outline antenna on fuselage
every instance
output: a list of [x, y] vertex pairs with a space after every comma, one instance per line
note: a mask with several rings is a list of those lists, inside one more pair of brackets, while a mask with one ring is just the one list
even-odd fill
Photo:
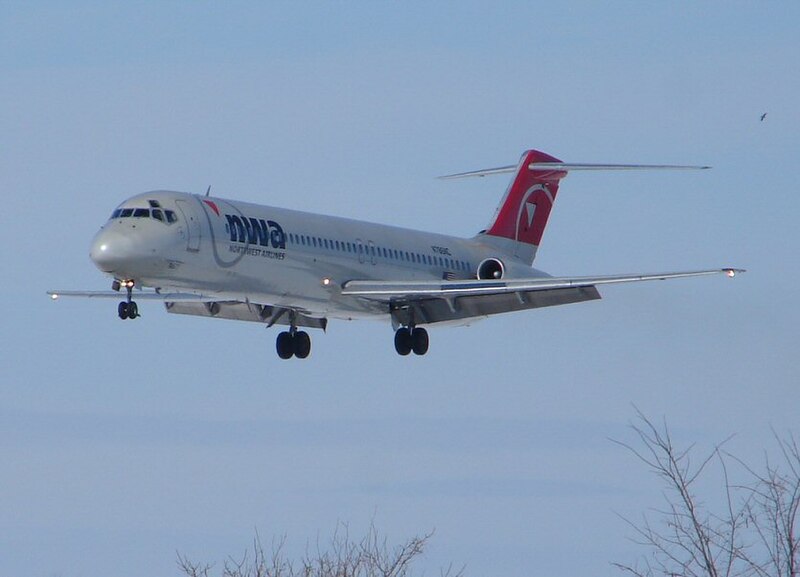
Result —
[[205, 194], [206, 198], [207, 197], [210, 195], [211, 185], [209, 185]]

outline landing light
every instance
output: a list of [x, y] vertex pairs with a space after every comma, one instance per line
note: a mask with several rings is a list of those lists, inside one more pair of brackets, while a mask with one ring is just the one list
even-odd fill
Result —
[[53, 300], [57, 300], [59, 297], [59, 295], [55, 293], [51, 294], [51, 299]]
[[734, 269], [728, 269], [726, 272], [727, 276], [731, 278], [732, 278], [735, 276], [736, 272]]
[[333, 280], [328, 277], [324, 277], [321, 282], [323, 286], [327, 287], [331, 285], [332, 281]]

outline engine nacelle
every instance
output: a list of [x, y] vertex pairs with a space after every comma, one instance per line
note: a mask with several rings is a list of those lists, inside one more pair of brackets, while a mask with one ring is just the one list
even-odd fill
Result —
[[477, 271], [477, 278], [483, 280], [498, 280], [503, 278], [505, 273], [504, 265], [501, 260], [494, 258], [489, 258], [482, 261], [479, 265]]

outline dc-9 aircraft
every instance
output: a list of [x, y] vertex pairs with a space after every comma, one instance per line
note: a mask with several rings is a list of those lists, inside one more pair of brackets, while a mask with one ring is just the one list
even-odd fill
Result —
[[213, 197], [173, 191], [151, 191], [131, 197], [118, 206], [92, 241], [89, 257], [100, 270], [113, 278], [112, 291], [51, 291], [51, 297], [72, 296], [122, 299], [118, 306], [119, 319], [139, 318], [138, 300], [162, 301], [170, 313], [249, 321], [289, 327], [277, 335], [276, 348], [280, 359], [308, 357], [312, 342], [305, 328], [325, 330], [329, 319], [387, 318], [394, 329], [394, 346], [399, 355], [424, 355], [430, 347], [426, 324], [465, 324], [488, 315], [599, 299], [598, 285], [720, 274], [733, 277], [741, 269], [729, 268], [648, 274], [571, 277], [554, 277], [532, 267], [562, 178], [575, 170], [679, 169], [706, 168], [701, 166], [569, 164], [537, 150], [526, 151], [517, 165], [449, 175], [441, 178], [463, 178], [515, 172], [489, 227], [468, 239]]

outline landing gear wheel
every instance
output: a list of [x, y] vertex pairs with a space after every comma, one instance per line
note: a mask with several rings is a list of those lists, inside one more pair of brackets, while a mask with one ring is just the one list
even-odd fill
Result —
[[135, 301], [130, 301], [132, 302], [127, 303], [128, 307], [128, 318], [131, 319], [135, 319], [139, 317], [140, 316], [138, 312], [138, 306]]
[[294, 340], [290, 332], [285, 331], [278, 334], [276, 341], [276, 348], [278, 356], [283, 360], [290, 359], [294, 354]]
[[416, 328], [411, 332], [412, 348], [413, 352], [417, 355], [424, 355], [427, 353], [429, 346], [429, 337], [427, 331], [423, 328]]
[[411, 333], [408, 328], [403, 327], [396, 331], [394, 341], [395, 348], [397, 353], [403, 356], [407, 355], [412, 351], [413, 343]]
[[295, 356], [300, 359], [304, 359], [308, 357], [311, 351], [311, 340], [307, 332], [302, 331], [294, 333], [293, 342], [293, 351]]
[[124, 301], [119, 303], [118, 308], [118, 315], [120, 319], [124, 320], [129, 317], [129, 307], [127, 302]]

